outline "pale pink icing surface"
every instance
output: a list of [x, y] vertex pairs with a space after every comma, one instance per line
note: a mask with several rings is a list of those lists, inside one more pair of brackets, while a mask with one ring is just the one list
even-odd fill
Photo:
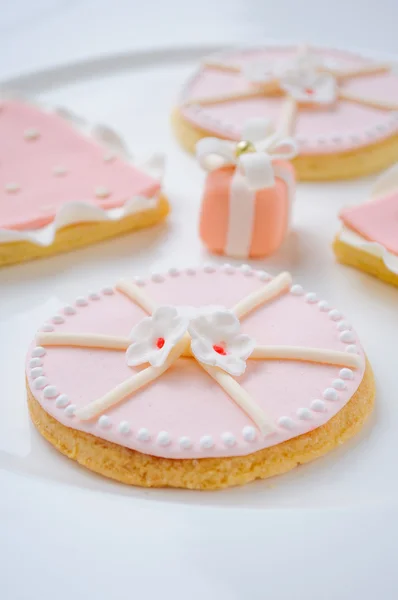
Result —
[[[341, 100], [338, 100], [336, 105], [331, 107], [301, 108], [297, 117], [295, 134], [299, 143], [301, 154], [312, 154], [335, 153], [367, 145], [390, 136], [398, 131], [398, 114], [391, 111], [384, 111]], [[216, 135], [236, 140], [240, 139], [243, 125], [249, 118], [260, 117], [268, 117], [273, 123], [277, 123], [283, 105], [283, 97], [273, 97], [256, 98], [206, 106], [183, 106], [184, 102], [190, 99], [247, 90], [252, 87], [242, 74], [222, 72], [201, 67], [184, 88], [179, 101], [181, 114], [193, 125], [208, 130]], [[398, 76], [389, 72], [380, 74], [354, 78], [343, 83], [341, 87], [344, 91], [369, 98], [398, 103]], [[253, 61], [266, 60], [275, 61], [295, 55], [297, 48], [270, 48], [265, 49], [232, 51], [224, 54], [218, 59], [223, 62], [241, 65]], [[334, 50], [313, 49], [318, 54], [333, 62], [333, 66], [342, 69], [368, 63], [369, 60], [351, 53]]]
[[[2, 101], [0, 108], [0, 228], [13, 229], [39, 228], [53, 220], [60, 207], [71, 202], [83, 202], [106, 209], [123, 206], [126, 201], [135, 196], [152, 197], [159, 188], [159, 183], [146, 174], [119, 158], [108, 161], [103, 160], [107, 150], [92, 138], [86, 136], [70, 123], [57, 114], [45, 112], [34, 106], [17, 101]], [[39, 138], [32, 140], [24, 139], [24, 131], [35, 128], [39, 133]], [[95, 194], [96, 189], [101, 187], [109, 189], [110, 195], [106, 198], [98, 198]], [[10, 183], [16, 183], [21, 188], [15, 193], [8, 193], [5, 188]], [[60, 166], [64, 167], [67, 171], [65, 175], [55, 176], [53, 169]]]
[[[105, 413], [111, 421], [110, 429], [100, 428], [98, 419], [88, 424], [66, 415], [64, 408], [57, 408], [54, 399], [45, 399], [43, 391], [34, 389], [29, 363], [35, 343], [28, 352], [26, 373], [31, 391], [45, 410], [63, 424], [147, 454], [178, 458], [242, 455], [279, 443], [313, 429], [328, 421], [348, 402], [362, 380], [365, 366], [354, 371], [353, 379], [345, 381], [346, 389], [338, 391], [337, 401], [325, 401], [326, 412], [311, 411], [311, 420], [300, 420], [296, 412], [301, 408], [309, 408], [313, 399], [322, 399], [323, 392], [339, 375], [340, 367], [285, 361], [248, 361], [248, 367], [239, 382], [276, 423], [283, 416], [290, 417], [294, 425], [291, 430], [278, 426], [274, 434], [263, 437], [257, 429], [255, 440], [248, 442], [243, 439], [242, 429], [253, 424], [246, 415], [192, 359], [182, 359], [155, 382]], [[340, 341], [338, 325], [343, 317], [336, 321], [316, 304], [307, 303], [305, 295], [297, 296], [288, 292], [242, 320], [242, 330], [255, 338], [257, 343], [302, 345], [344, 351], [349, 345]], [[81, 408], [133, 374], [134, 369], [127, 366], [124, 351], [52, 347], [46, 347], [46, 353], [40, 360], [49, 385], [56, 386], [58, 393], [67, 394], [71, 403]], [[249, 276], [239, 271], [229, 274], [220, 269], [212, 274], [198, 268], [194, 274], [166, 275], [163, 282], [146, 281], [143, 289], [159, 304], [200, 306], [217, 304], [231, 307], [241, 298], [264, 284], [254, 270]], [[76, 307], [76, 315], [63, 315], [65, 323], [53, 325], [56, 332], [86, 332], [128, 336], [132, 328], [144, 315], [143, 311], [115, 289], [112, 295], [101, 294], [99, 300], [88, 300], [88, 306]], [[170, 446], [161, 446], [156, 442], [159, 431], [167, 431], [171, 439]], [[204, 434], [212, 436], [215, 446], [209, 449], [201, 448], [199, 441]], [[224, 444], [221, 435], [226, 432], [232, 433], [237, 440], [231, 448]], [[137, 432], [142, 428], [147, 428], [151, 436], [148, 441], [137, 440]], [[188, 436], [192, 443], [191, 449], [181, 449], [178, 439]], [[118, 427], [121, 421], [127, 421], [132, 429], [127, 435], [119, 432]], [[353, 331], [357, 352], [364, 358], [363, 351]]]
[[344, 209], [340, 215], [343, 223], [370, 241], [379, 243], [391, 252], [398, 255], [398, 193], [397, 191], [392, 194], [382, 198], [356, 206]]

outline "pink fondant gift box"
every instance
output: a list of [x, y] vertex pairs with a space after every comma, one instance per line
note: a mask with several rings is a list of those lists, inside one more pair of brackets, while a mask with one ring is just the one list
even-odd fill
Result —
[[212, 252], [239, 258], [260, 258], [271, 254], [277, 250], [286, 236], [289, 226], [291, 206], [295, 191], [295, 182], [294, 169], [289, 161], [296, 153], [296, 143], [290, 138], [281, 138], [278, 134], [268, 135], [268, 122], [258, 119], [247, 122], [244, 133], [244, 140], [238, 143], [216, 138], [205, 138], [197, 143], [197, 156], [200, 163], [209, 173], [206, 180], [202, 201], [200, 220], [200, 237], [208, 249]]

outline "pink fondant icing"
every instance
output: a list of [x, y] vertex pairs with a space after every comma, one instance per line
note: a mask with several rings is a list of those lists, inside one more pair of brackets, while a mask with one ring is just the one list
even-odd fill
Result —
[[[115, 158], [111, 161], [104, 161], [105, 148], [92, 138], [86, 136], [70, 123], [59, 115], [45, 112], [34, 106], [13, 100], [1, 102], [0, 111], [0, 228], [17, 229], [39, 228], [52, 221], [60, 207], [68, 203], [80, 201], [107, 209], [122, 206], [127, 200], [136, 196], [152, 197], [159, 188], [159, 183], [120, 158]], [[105, 198], [96, 197], [96, 188], [107, 188], [111, 194]], [[39, 136], [35, 139], [25, 139], [24, 134], [29, 129], [37, 130]], [[6, 191], [6, 186], [11, 183], [16, 183], [20, 188], [17, 192], [11, 193]], [[56, 176], [53, 170], [58, 167], [65, 167], [66, 173]]]
[[[300, 145], [300, 152], [304, 154], [315, 154], [334, 153], [365, 146], [398, 132], [398, 123], [397, 114], [390, 111], [377, 109], [337, 99], [336, 105], [312, 108], [300, 108], [296, 122], [295, 133]], [[266, 97], [235, 101], [206, 106], [183, 106], [184, 102], [195, 98], [225, 94], [251, 89], [251, 84], [242, 74], [222, 72], [202, 67], [184, 88], [180, 100], [180, 112], [193, 125], [204, 129], [219, 136], [235, 140], [241, 139], [242, 128], [248, 118], [267, 117], [276, 124], [281, 113], [284, 97]], [[398, 103], [398, 76], [390, 72], [354, 78], [341, 84], [343, 91], [373, 99]], [[232, 51], [216, 58], [223, 62], [241, 65], [254, 61], [275, 61], [293, 56], [297, 51], [295, 47], [279, 48], [270, 47], [265, 49]], [[367, 64], [369, 60], [351, 53], [335, 50], [313, 49], [316, 53], [331, 62], [331, 66], [341, 69]]]
[[371, 201], [358, 206], [347, 208], [343, 210], [340, 216], [344, 224], [358, 233], [371, 242], [376, 242], [382, 245], [389, 251], [398, 255], [398, 191], [386, 197]]
[[[363, 377], [364, 366], [352, 372], [354, 377], [345, 381], [345, 389], [338, 391], [337, 401], [325, 400], [326, 412], [310, 410], [312, 400], [322, 399], [323, 393], [339, 375], [340, 367], [287, 361], [257, 361], [248, 359], [247, 371], [238, 381], [276, 424], [283, 415], [292, 419], [293, 429], [277, 426], [276, 433], [263, 437], [257, 429], [254, 441], [244, 441], [243, 428], [254, 425], [248, 417], [192, 359], [182, 359], [155, 382], [106, 412], [111, 424], [109, 429], [100, 428], [98, 420], [88, 423], [66, 415], [65, 409], [56, 407], [56, 398], [46, 399], [42, 390], [35, 390], [29, 364], [35, 344], [34, 342], [27, 356], [27, 376], [31, 392], [44, 409], [61, 423], [147, 454], [175, 458], [244, 455], [294, 437], [318, 427], [334, 416], [352, 397]], [[284, 344], [308, 346], [345, 351], [349, 345], [341, 341], [338, 326], [340, 315], [332, 314], [333, 318], [316, 303], [309, 303], [304, 295], [298, 296], [288, 292], [242, 319], [242, 331], [254, 337], [258, 344]], [[125, 352], [99, 349], [46, 347], [46, 353], [40, 358], [44, 375], [60, 394], [67, 394], [71, 404], [83, 407], [132, 375], [134, 369], [127, 366]], [[215, 305], [233, 306], [244, 296], [263, 285], [259, 272], [245, 273], [238, 270], [231, 273], [231, 268], [210, 273], [198, 268], [193, 275], [186, 272], [165, 276], [163, 282], [146, 281], [143, 289], [159, 304], [188, 305], [192, 306]], [[145, 314], [119, 291], [112, 295], [101, 295], [101, 300], [89, 301], [87, 306], [76, 306], [76, 315], [64, 315], [65, 322], [53, 325], [56, 332], [86, 332], [128, 336], [131, 329]], [[156, 441], [159, 431], [166, 431], [172, 440], [168, 446], [160, 446]], [[215, 446], [209, 449], [201, 448], [199, 441], [204, 434], [212, 436]], [[234, 446], [225, 446], [221, 435], [228, 432], [237, 438]], [[311, 420], [300, 420], [297, 413], [300, 408], [309, 408]], [[180, 449], [179, 438], [186, 436], [193, 442], [190, 449]], [[140, 441], [136, 435], [141, 428], [149, 429], [149, 441]], [[128, 434], [119, 433], [118, 426], [124, 420], [131, 426]], [[353, 332], [357, 352], [364, 358], [364, 354]]]

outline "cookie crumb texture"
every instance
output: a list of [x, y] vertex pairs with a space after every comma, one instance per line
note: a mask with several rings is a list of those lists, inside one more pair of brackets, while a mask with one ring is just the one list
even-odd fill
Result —
[[164, 220], [169, 212], [169, 204], [165, 196], [161, 196], [156, 207], [133, 214], [116, 221], [90, 222], [71, 225], [57, 231], [54, 241], [50, 246], [41, 246], [25, 241], [0, 244], [0, 266], [9, 265], [66, 252], [110, 238], [155, 225]]
[[342, 263], [356, 268], [362, 271], [374, 276], [391, 285], [398, 286], [398, 275], [387, 269], [382, 259], [369, 253], [345, 243], [336, 237], [333, 244], [333, 249], [338, 260]]
[[348, 403], [328, 422], [314, 430], [275, 446], [264, 449], [248, 455], [228, 458], [178, 459], [167, 459], [146, 455], [65, 426], [49, 415], [34, 398], [28, 386], [27, 391], [30, 416], [37, 429], [56, 449], [85, 467], [99, 474], [126, 484], [144, 487], [168, 487], [204, 490], [212, 490], [245, 484], [258, 479], [262, 479], [287, 472], [297, 466], [311, 461], [327, 453], [353, 436], [359, 431], [373, 408], [375, 393], [373, 373], [369, 363], [367, 363], [365, 374], [359, 387]]

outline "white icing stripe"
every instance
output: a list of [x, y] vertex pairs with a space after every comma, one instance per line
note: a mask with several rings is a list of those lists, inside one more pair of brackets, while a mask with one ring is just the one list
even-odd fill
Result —
[[286, 292], [291, 285], [292, 281], [291, 274], [284, 272], [277, 276], [264, 286], [254, 291], [246, 297], [241, 300], [232, 310], [239, 319], [245, 316], [256, 308], [271, 300], [283, 292]]
[[252, 240], [255, 214], [256, 196], [256, 191], [250, 189], [244, 177], [237, 168], [231, 180], [229, 200], [229, 208], [228, 225], [226, 245], [224, 251], [227, 255], [237, 258], [245, 258], [249, 257]]
[[60, 333], [43, 333], [39, 332], [36, 336], [37, 343], [43, 346], [66, 346], [79, 347], [98, 348], [118, 350], [126, 350], [131, 343], [130, 339], [116, 336], [96, 334]]
[[344, 352], [316, 348], [312, 348], [288, 346], [256, 346], [249, 358], [255, 359], [276, 360], [280, 359], [285, 360], [293, 360], [310, 362], [356, 368], [360, 367], [362, 363], [361, 357], [357, 355]]
[[136, 285], [130, 281], [125, 279], [121, 279], [115, 286], [117, 290], [123, 293], [131, 300], [139, 306], [146, 312], [150, 315], [156, 309], [156, 305], [148, 295], [141, 289]]
[[158, 193], [152, 198], [147, 198], [143, 196], [137, 196], [131, 199], [127, 200], [123, 207], [106, 210], [99, 207], [81, 202], [71, 202], [62, 206], [56, 215], [53, 222], [39, 229], [26, 231], [20, 230], [0, 229], [0, 243], [8, 243], [20, 241], [30, 242], [38, 246], [46, 247], [51, 245], [54, 241], [57, 231], [70, 225], [78, 223], [99, 222], [116, 222], [130, 215], [147, 210], [156, 208], [158, 201]]
[[155, 380], [163, 374], [181, 355], [186, 345], [187, 341], [185, 336], [173, 349], [165, 363], [160, 367], [149, 367], [137, 373], [120, 384], [100, 398], [97, 399], [75, 412], [75, 416], [83, 421], [91, 420], [107, 409], [117, 404], [127, 397]]
[[393, 274], [398, 275], [398, 256], [390, 252], [382, 245], [376, 242], [370, 242], [352, 230], [347, 227], [344, 227], [338, 236], [341, 241], [368, 254], [381, 259], [388, 270], [392, 272]]
[[202, 368], [215, 380], [234, 401], [251, 419], [258, 427], [264, 436], [275, 431], [271, 424], [271, 419], [267, 417], [263, 410], [258, 405], [254, 403], [250, 396], [240, 385], [236, 380], [227, 373], [218, 368], [199, 363]]

